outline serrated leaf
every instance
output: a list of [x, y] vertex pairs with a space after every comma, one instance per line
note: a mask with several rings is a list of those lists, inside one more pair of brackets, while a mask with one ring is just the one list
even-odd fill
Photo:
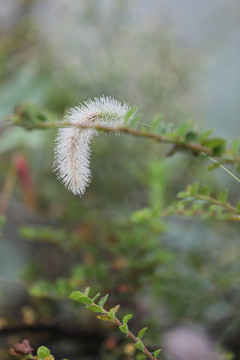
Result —
[[157, 359], [159, 354], [160, 354], [161, 350], [162, 349], [157, 349], [159, 350], [154, 351], [153, 356], [155, 356], [153, 357]]
[[79, 291], [74, 291], [76, 292], [72, 292], [69, 296], [70, 299], [86, 305], [90, 305], [92, 304], [92, 300], [88, 297], [84, 296], [84, 294]]
[[123, 325], [119, 327], [120, 331], [126, 334], [127, 336], [128, 332], [128, 325], [127, 324], [123, 324]]
[[105, 304], [108, 298], [108, 294], [107, 294], [99, 300], [98, 305], [102, 307], [104, 307]]
[[128, 314], [124, 316], [123, 320], [123, 324], [127, 324], [130, 319], [131, 319], [133, 315], [132, 314]]
[[100, 293], [98, 293], [92, 298], [92, 302], [94, 302], [100, 295]]
[[88, 297], [90, 291], [90, 287], [87, 287], [84, 292], [83, 295], [86, 297]]
[[109, 317], [108, 315], [98, 315], [97, 318], [104, 321], [112, 321]]
[[139, 338], [141, 340], [143, 337], [147, 329], [147, 327], [144, 328], [139, 331], [137, 338], [138, 336], [138, 340]]
[[220, 202], [226, 203], [227, 201], [229, 189], [225, 188], [227, 189], [225, 189], [222, 191], [220, 193], [217, 198]]
[[144, 345], [142, 341], [140, 339], [138, 342], [133, 345], [138, 349], [142, 351], [144, 350]]
[[87, 308], [87, 309], [93, 312], [97, 312], [104, 313], [103, 309], [99, 306], [97, 305], [89, 305], [85, 307]]

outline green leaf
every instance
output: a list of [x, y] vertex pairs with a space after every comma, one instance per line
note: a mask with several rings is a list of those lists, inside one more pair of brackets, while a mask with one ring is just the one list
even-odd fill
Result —
[[189, 185], [187, 188], [187, 192], [188, 191], [190, 196], [194, 196], [194, 195], [198, 194], [199, 188], [199, 182], [195, 182], [193, 185]]
[[155, 356], [153, 357], [157, 359], [159, 354], [160, 354], [161, 350], [162, 349], [157, 349], [159, 350], [154, 351], [153, 356]]
[[141, 340], [143, 337], [147, 329], [147, 327], [144, 328], [139, 331], [137, 338], [138, 336], [138, 340], [139, 338]]
[[43, 359], [49, 356], [50, 356], [51, 352], [50, 351], [47, 347], [43, 346], [42, 346], [37, 349], [37, 354], [41, 360], [42, 359]]
[[135, 212], [131, 215], [131, 221], [136, 222], [144, 222], [144, 221], [152, 219], [154, 216], [153, 211], [154, 210], [149, 208], [145, 208], [140, 210], [139, 210]]
[[114, 321], [115, 319], [115, 311], [113, 307], [111, 310], [110, 308], [110, 312], [109, 310], [108, 315], [111, 321]]
[[186, 133], [190, 128], [192, 126], [192, 122], [188, 120], [186, 121], [185, 121], [178, 126], [177, 131], [179, 135], [183, 135], [186, 134]]
[[19, 125], [24, 127], [25, 129], [30, 130], [34, 129], [36, 125], [41, 124], [41, 122], [48, 120], [45, 114], [41, 113], [35, 105], [31, 103], [22, 103], [24, 104], [17, 105], [15, 109], [14, 118], [13, 122], [14, 121], [16, 125]]
[[226, 140], [219, 138], [215, 138], [213, 139], [205, 140], [203, 143], [205, 146], [212, 150], [214, 156], [218, 156], [222, 154], [224, 152], [226, 144]]
[[120, 305], [117, 305], [114, 307], [114, 312], [117, 313], [118, 309], [119, 311]]
[[132, 314], [128, 314], [124, 316], [123, 320], [123, 324], [127, 324], [130, 319], [131, 319], [133, 315]]
[[199, 192], [199, 194], [205, 196], [209, 196], [211, 194], [212, 188], [210, 185], [208, 185], [200, 187]]
[[188, 142], [197, 142], [199, 140], [199, 136], [197, 132], [193, 131], [190, 131], [186, 133], [185, 137], [185, 141]]
[[94, 302], [100, 295], [100, 293], [98, 293], [92, 298], [92, 302]]
[[105, 304], [108, 298], [108, 294], [107, 294], [99, 300], [98, 305], [102, 307], [104, 307]]
[[125, 125], [128, 125], [129, 121], [134, 115], [136, 113], [137, 109], [136, 107], [131, 107], [126, 114], [125, 117], [124, 121]]
[[142, 341], [140, 340], [135, 344], [134, 344], [136, 348], [142, 351], [144, 350], [144, 345]]
[[112, 321], [109, 317], [108, 315], [98, 315], [97, 318], [104, 321]]
[[76, 292], [72, 292], [69, 296], [70, 299], [86, 305], [91, 305], [93, 303], [92, 300], [88, 297], [84, 296], [84, 294], [79, 291], [74, 291]]
[[123, 324], [123, 325], [119, 327], [120, 331], [126, 334], [127, 336], [128, 332], [128, 325], [127, 324]]
[[145, 357], [144, 353], [139, 353], [135, 355], [136, 359], [137, 360], [146, 360], [146, 355]]
[[104, 313], [103, 309], [99, 306], [97, 305], [89, 305], [85, 307], [87, 308], [87, 309], [93, 312], [97, 312]]
[[189, 192], [187, 191], [183, 191], [177, 194], [178, 199], [179, 198], [182, 198], [189, 197]]
[[152, 129], [153, 131], [157, 129], [158, 125], [162, 122], [163, 118], [163, 114], [158, 114], [154, 116], [152, 123]]
[[203, 142], [206, 140], [207, 140], [207, 139], [213, 132], [213, 130], [209, 130], [204, 132], [200, 135], [200, 141]]
[[221, 194], [219, 194], [217, 199], [221, 202], [226, 203], [227, 201], [229, 188], [228, 190], [227, 188], [225, 189], [224, 190], [219, 193]]
[[136, 114], [130, 122], [129, 126], [132, 128], [135, 128], [139, 121], [141, 117], [141, 114], [137, 113], [139, 114]]
[[83, 295], [86, 297], [88, 297], [90, 291], [90, 287], [87, 287], [84, 292]]

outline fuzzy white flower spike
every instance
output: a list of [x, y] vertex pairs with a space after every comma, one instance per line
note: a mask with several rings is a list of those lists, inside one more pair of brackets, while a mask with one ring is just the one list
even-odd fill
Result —
[[124, 103], [123, 104], [109, 97], [103, 97], [88, 100], [79, 106], [70, 109], [68, 114], [64, 118], [63, 122], [71, 123], [75, 126], [71, 126], [58, 129], [58, 133], [56, 141], [54, 167], [58, 174], [58, 178], [62, 181], [65, 186], [76, 195], [83, 195], [90, 182], [91, 172], [89, 167], [90, 163], [90, 153], [91, 155], [90, 141], [94, 135], [98, 135], [98, 131], [94, 129], [82, 129], [77, 127], [76, 125], [103, 125], [115, 128], [124, 125], [124, 120], [130, 108], [128, 104]]

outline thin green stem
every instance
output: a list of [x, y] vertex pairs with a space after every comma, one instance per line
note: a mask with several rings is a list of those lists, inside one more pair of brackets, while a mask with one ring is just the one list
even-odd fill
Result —
[[237, 181], [240, 183], [240, 179], [229, 170], [226, 168], [221, 164], [214, 159], [208, 155], [204, 153], [202, 153], [206, 156], [213, 162], [216, 164], [220, 165], [218, 166], [220, 167], [231, 176]]

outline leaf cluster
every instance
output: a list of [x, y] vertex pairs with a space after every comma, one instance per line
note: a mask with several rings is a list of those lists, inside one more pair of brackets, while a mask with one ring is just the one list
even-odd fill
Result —
[[95, 302], [100, 295], [98, 292], [94, 297], [89, 297], [90, 288], [88, 286], [84, 292], [76, 291], [71, 293], [69, 296], [70, 299], [79, 303], [84, 304], [87, 309], [95, 313], [96, 312], [102, 314], [97, 316], [98, 319], [105, 321], [109, 321], [115, 324], [119, 327], [119, 330], [136, 343], [134, 344], [137, 349], [141, 351], [152, 360], [157, 359], [159, 354], [161, 350], [160, 349], [156, 350], [153, 354], [146, 348], [142, 340], [143, 337], [147, 329], [147, 327], [140, 330], [136, 338], [133, 334], [129, 329], [128, 323], [131, 319], [133, 315], [131, 314], [127, 314], [123, 317], [122, 322], [117, 318], [116, 314], [121, 306], [117, 305], [109, 310], [106, 310], [104, 307], [106, 302], [108, 298], [108, 294], [100, 298], [96, 304]]

